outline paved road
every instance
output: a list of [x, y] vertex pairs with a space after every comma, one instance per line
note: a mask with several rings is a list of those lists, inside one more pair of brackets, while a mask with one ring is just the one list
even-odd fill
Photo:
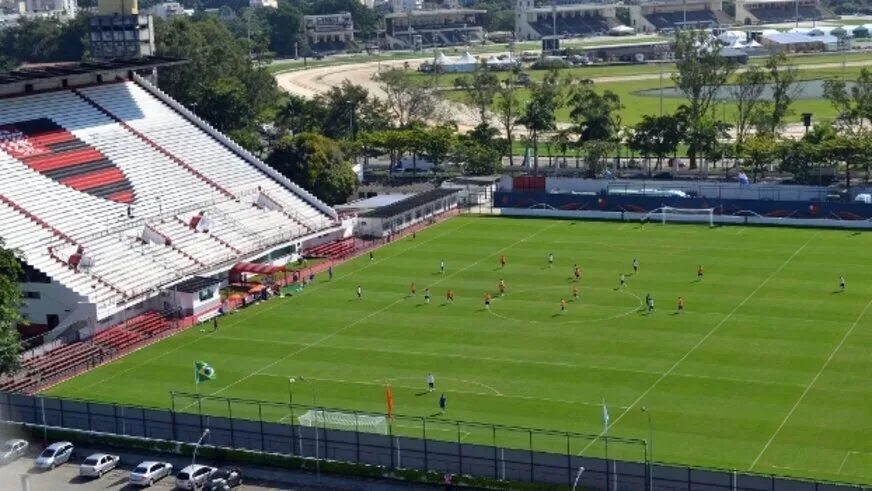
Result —
[[[98, 479], [83, 479], [78, 476], [79, 464], [84, 457], [95, 451], [77, 448], [72, 461], [51, 471], [41, 471], [32, 468], [35, 453], [0, 468], [0, 491], [93, 491], [118, 490], [133, 491], [141, 488], [128, 485], [129, 472], [138, 463], [147, 460], [166, 460], [174, 465], [174, 475], [160, 481], [149, 489], [164, 490], [174, 489], [175, 473], [191, 461], [187, 458], [182, 459], [176, 456], [164, 456], [142, 453], [121, 453], [121, 466]], [[246, 484], [235, 489], [241, 491], [292, 490], [307, 491], [339, 490], [350, 491], [385, 491], [426, 490], [441, 489], [436, 486], [409, 484], [396, 481], [348, 478], [340, 476], [323, 475], [319, 476], [309, 472], [245, 466], [241, 466]], [[37, 453], [41, 448], [41, 444], [31, 442], [31, 448]], [[23, 487], [22, 476], [27, 476], [30, 488]]]

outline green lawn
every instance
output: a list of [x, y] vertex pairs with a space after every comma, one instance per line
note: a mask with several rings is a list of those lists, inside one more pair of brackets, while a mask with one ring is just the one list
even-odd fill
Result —
[[[643, 115], [660, 113], [660, 97], [638, 92], [661, 87], [659, 79], [597, 83], [593, 86], [597, 91], [611, 90], [617, 94], [625, 107], [621, 114], [623, 125], [633, 125], [640, 121]], [[828, 101], [821, 99], [796, 100], [791, 107], [793, 112], [786, 119], [788, 123], [800, 121], [802, 112], [812, 112], [816, 122], [830, 120], [836, 116], [836, 112]], [[862, 68], [849, 66], [845, 68], [807, 69], [798, 70], [799, 78], [805, 80], [843, 78], [847, 80], [856, 80]], [[679, 97], [665, 97], [663, 103], [663, 114], [673, 113], [685, 100]], [[715, 103], [726, 117], [726, 121], [731, 122], [735, 120], [736, 107], [734, 103], [719, 103]], [[443, 91], [444, 97], [457, 102], [466, 102], [465, 95], [462, 91], [453, 89]], [[569, 122], [569, 107], [562, 107], [557, 114], [558, 122]], [[519, 97], [523, 102], [529, 98], [529, 89], [519, 89]], [[455, 79], [444, 74], [441, 78], [441, 85], [448, 86]], [[669, 87], [673, 85], [669, 75], [664, 75], [663, 80], [663, 87]]]
[[[609, 405], [613, 436], [647, 438], [644, 405], [651, 410], [657, 461], [857, 482], [872, 482], [872, 357], [872, 320], [865, 315], [872, 302], [872, 275], [866, 255], [872, 246], [872, 234], [800, 229], [650, 225], [461, 216], [376, 251], [373, 262], [364, 256], [337, 268], [333, 281], [322, 278], [298, 297], [273, 300], [224, 319], [217, 333], [192, 329], [54, 387], [50, 395], [167, 407], [171, 390], [193, 392], [192, 361], [205, 359], [217, 370], [218, 379], [201, 386], [201, 393], [284, 402], [288, 399], [288, 376], [304, 376], [317, 387], [318, 405], [372, 411], [384, 411], [383, 382], [393, 384], [398, 414], [431, 416], [443, 391], [449, 400], [447, 418], [593, 433], [602, 431], [601, 400]], [[581, 298], [560, 313], [559, 299], [570, 299], [573, 263], [582, 265]], [[502, 277], [509, 291], [485, 311], [483, 294], [495, 291]], [[639, 309], [646, 292], [655, 296], [657, 311], [649, 316]], [[641, 459], [638, 449], [609, 448], [612, 456]], [[295, 384], [295, 401], [310, 401], [310, 386]], [[427, 372], [437, 376], [437, 393], [422, 392]], [[577, 445], [571, 451], [601, 456], [601, 445]], [[687, 313], [677, 315], [675, 307], [679, 295], [687, 300]], [[616, 291], [617, 277], [628, 272], [628, 288]], [[848, 290], [838, 294], [838, 275], [847, 275]], [[457, 293], [453, 305], [443, 301], [448, 287]], [[466, 439], [490, 443], [490, 431]], [[425, 305], [421, 293], [431, 287], [434, 301]], [[697, 264], [705, 265], [705, 281], [696, 281]], [[206, 405], [205, 410], [226, 414], [224, 405]], [[633, 257], [641, 262], [639, 274], [630, 274]], [[418, 285], [418, 297], [408, 297], [411, 281]], [[565, 451], [565, 440], [555, 438], [554, 450]], [[233, 415], [258, 417], [236, 406]], [[549, 269], [545, 256], [553, 251], [555, 266]], [[504, 253], [509, 261], [502, 271], [497, 259]], [[363, 300], [354, 298], [357, 285], [363, 287]], [[288, 417], [281, 412], [269, 412], [264, 418]], [[446, 260], [445, 274], [439, 274], [439, 260]]]

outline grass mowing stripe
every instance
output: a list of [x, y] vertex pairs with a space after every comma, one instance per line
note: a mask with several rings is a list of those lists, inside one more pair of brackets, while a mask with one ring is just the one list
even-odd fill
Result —
[[[685, 360], [708, 339], [728, 320], [760, 290], [776, 275], [786, 267], [798, 254], [805, 249], [812, 240], [820, 233], [816, 232], [771, 274], [765, 279], [724, 317], [702, 338], [664, 373], [610, 424], [614, 426], [632, 409], [666, 378]], [[600, 438], [606, 433], [605, 428], [598, 436], [590, 442], [577, 454], [581, 455], [595, 443]]]
[[[282, 362], [317, 345], [366, 320], [387, 310], [405, 300], [403, 296], [387, 305], [336, 330], [329, 333], [313, 343], [310, 343], [288, 354], [241, 378], [236, 381], [221, 388], [211, 394], [212, 396], [217, 395], [228, 389], [233, 387]], [[540, 230], [529, 235], [491, 254], [481, 258], [461, 269], [440, 277], [440, 279], [430, 284], [430, 286], [434, 286], [451, 277], [477, 265], [486, 259], [507, 251], [516, 245], [524, 242], [556, 226], [559, 222], [550, 224]], [[183, 411], [191, 407], [193, 403], [182, 409]]]
[[[872, 304], [872, 299], [867, 303], [854, 322], [842, 337], [811, 381], [809, 382], [800, 396], [784, 418], [781, 423], [766, 443], [760, 452], [754, 460], [748, 470], [752, 471], [771, 444], [801, 403], [835, 356], [853, 332]], [[841, 466], [838, 472], [841, 473]]]
[[[80, 388], [81, 392], [106, 383], [141, 367], [163, 358], [182, 349], [190, 346], [208, 338], [204, 337], [198, 337], [188, 342], [181, 344], [154, 357], [145, 360], [141, 363], [130, 367], [106, 378]], [[474, 222], [470, 221], [461, 225], [456, 228], [422, 241], [417, 241], [414, 245], [382, 259], [370, 262], [364, 267], [359, 270], [354, 270], [344, 275], [337, 276], [337, 280], [345, 279], [366, 270], [370, 266], [389, 259], [393, 257], [401, 255], [408, 251], [422, 246], [429, 242], [436, 241], [446, 236], [456, 232]], [[273, 303], [251, 314], [251, 318], [265, 313], [282, 306], [282, 303]], [[248, 323], [250, 319], [241, 317], [237, 317], [234, 321], [230, 321], [226, 327], [232, 327], [243, 322]], [[326, 283], [317, 283], [309, 287], [311, 291], [321, 285], [326, 285]], [[443, 225], [451, 222], [444, 222], [440, 225]], [[51, 387], [47, 387], [42, 390], [47, 390]]]
[[[396, 350], [368, 347], [340, 346], [325, 346], [331, 348], [341, 350], [350, 350], [399, 355], [408, 355], [420, 357], [451, 358], [466, 360], [526, 365], [526, 364], [535, 365], [581, 369], [623, 372], [650, 375], [664, 375], [662, 371], [645, 370], [622, 367], [585, 364], [524, 359], [481, 356], [474, 356], [434, 351], [426, 352], [407, 350]], [[693, 374], [673, 373], [670, 376], [697, 379], [778, 386], [797, 387], [805, 387], [805, 384], [799, 383], [782, 382], [770, 380], [762, 380]], [[300, 346], [301, 343], [245, 337], [218, 335], [211, 338], [236, 341], [255, 342]], [[266, 374], [272, 376], [277, 376], [280, 374]], [[513, 397], [527, 397], [525, 396], [509, 396]], [[594, 404], [601, 405], [601, 401]], [[623, 408], [628, 406], [617, 406]], [[584, 402], [580, 404], [589, 404]]]

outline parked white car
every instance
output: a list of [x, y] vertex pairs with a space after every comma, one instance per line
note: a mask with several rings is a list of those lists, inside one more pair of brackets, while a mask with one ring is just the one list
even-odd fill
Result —
[[147, 461], [139, 464], [130, 474], [129, 481], [131, 485], [147, 487], [172, 474], [173, 467], [172, 464], [165, 462]]
[[26, 440], [17, 439], [6, 440], [0, 449], [0, 463], [4, 463], [4, 464], [12, 462], [23, 456], [27, 451], [29, 444]]
[[39, 455], [35, 461], [35, 467], [42, 469], [52, 469], [68, 461], [72, 456], [74, 449], [73, 443], [63, 441], [54, 443], [49, 446]]
[[208, 478], [215, 472], [215, 468], [203, 465], [196, 464], [187, 466], [178, 473], [176, 479], [176, 487], [180, 489], [193, 489], [202, 487]]
[[85, 459], [80, 466], [79, 471], [80, 476], [87, 477], [94, 477], [98, 478], [116, 467], [120, 461], [120, 456], [98, 453], [91, 455]]

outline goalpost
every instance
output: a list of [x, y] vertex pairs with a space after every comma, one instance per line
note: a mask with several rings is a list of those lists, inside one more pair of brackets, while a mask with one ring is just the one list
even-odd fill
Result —
[[335, 429], [351, 431], [360, 431], [388, 435], [388, 430], [387, 419], [383, 416], [377, 416], [321, 410], [310, 410], [298, 417], [298, 421], [301, 426], [312, 427], [325, 427]]
[[714, 208], [679, 208], [664, 206], [646, 213], [645, 219], [649, 220], [659, 219], [663, 225], [670, 221], [700, 223], [708, 223], [709, 227], [714, 227]]

